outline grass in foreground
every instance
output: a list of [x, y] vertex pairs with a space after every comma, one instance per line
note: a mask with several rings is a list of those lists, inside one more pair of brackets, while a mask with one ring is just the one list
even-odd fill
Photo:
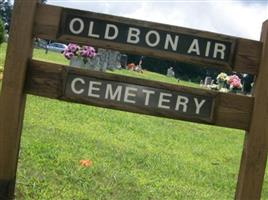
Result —
[[[17, 188], [18, 199], [123, 199], [233, 199], [243, 141], [243, 131], [216, 127], [135, 114], [63, 102], [28, 95], [18, 171]], [[79, 165], [80, 159], [89, 159], [93, 161], [92, 167], [84, 168]], [[267, 179], [265, 179], [263, 199], [267, 199]]]
[[[29, 96], [26, 111], [17, 181], [17, 194], [20, 194], [22, 199], [162, 199], [232, 199], [234, 191], [242, 146], [242, 136], [241, 131], [227, 129], [141, 115], [61, 102], [37, 97]], [[91, 168], [84, 168], [78, 165], [80, 159], [90, 159], [94, 162]]]
[[0, 69], [2, 70], [4, 66], [5, 56], [6, 58], [6, 53], [7, 43], [2, 43], [0, 46]]
[[[50, 200], [73, 199], [134, 199], [210, 199], [233, 199], [243, 142], [243, 131], [216, 127], [135, 114], [63, 102], [32, 96], [28, 96], [26, 108], [20, 155], [18, 168], [16, 194], [18, 199]], [[33, 57], [47, 61], [54, 61], [60, 64], [68, 64], [60, 54], [50, 53], [46, 56], [42, 50], [35, 50]], [[115, 72], [135, 76], [147, 76], [153, 79], [166, 81], [167, 77], [151, 73], [143, 75], [122, 70]], [[80, 159], [89, 159], [93, 161], [93, 165], [85, 169], [78, 164]], [[263, 199], [268, 199], [268, 181], [266, 177], [263, 190]], [[3, 52], [1, 48], [0, 63], [3, 63]]]

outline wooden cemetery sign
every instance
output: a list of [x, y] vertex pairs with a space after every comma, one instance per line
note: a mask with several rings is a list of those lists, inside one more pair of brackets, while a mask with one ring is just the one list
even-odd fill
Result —
[[[268, 81], [268, 50], [268, 21], [264, 22], [260, 41], [256, 41], [213, 33], [149, 22], [95, 13], [38, 4], [36, 0], [27, 1], [23, 0], [15, 0], [6, 59], [0, 102], [0, 199], [13, 199], [14, 193], [18, 156], [23, 118], [26, 99], [26, 93], [71, 102], [80, 103], [144, 114], [241, 129], [245, 130], [245, 140], [236, 190], [235, 199], [245, 200], [260, 199], [266, 163], [268, 144], [268, 105], [267, 101], [268, 91], [267, 85]], [[89, 71], [56, 64], [32, 60], [32, 37], [37, 37], [66, 42], [89, 43], [95, 46], [126, 52], [198, 64], [202, 66], [213, 66], [221, 69], [256, 75], [255, 88], [252, 97], [231, 94], [185, 87], [158, 82], [93, 71]]]
[[128, 23], [121, 20], [123, 18], [116, 17], [110, 18], [110, 16], [100, 14], [67, 9], [63, 9], [62, 11], [58, 37], [62, 38], [70, 36], [78, 36], [87, 39], [95, 39], [104, 43], [108, 41], [120, 44], [124, 44], [123, 48], [127, 48], [128, 49], [134, 46], [137, 48], [145, 48], [159, 53], [157, 54], [167, 53], [173, 56], [174, 59], [185, 59], [190, 58], [186, 56], [194, 57], [194, 60], [198, 61], [205, 60], [212, 65], [219, 65], [229, 67], [231, 66], [233, 53], [235, 46], [235, 40], [230, 37], [222, 37], [218, 38], [216, 36], [209, 38], [200, 34], [193, 35], [186, 30], [168, 29], [165, 27], [162, 28], [146, 26], [133, 23]]
[[140, 109], [148, 110], [151, 113], [157, 112], [158, 113], [163, 113], [163, 115], [172, 116], [179, 118], [191, 118], [189, 119], [211, 122], [212, 120], [212, 115], [214, 100], [213, 96], [202, 96], [181, 91], [160, 89], [153, 87], [147, 87], [143, 85], [132, 84], [115, 81], [110, 81], [102, 79], [98, 79], [90, 76], [90, 74], [86, 75], [84, 73], [70, 72], [67, 75], [65, 84], [63, 86], [64, 89], [63, 96], [77, 101], [85, 102], [86, 103], [110, 105], [110, 106], [114, 105], [115, 108], [126, 108], [126, 110], [133, 109], [133, 111]]

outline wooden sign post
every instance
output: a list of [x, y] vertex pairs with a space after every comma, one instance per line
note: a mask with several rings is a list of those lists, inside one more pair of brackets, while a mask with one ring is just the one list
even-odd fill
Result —
[[0, 199], [13, 199], [15, 186], [16, 172], [22, 127], [26, 97], [24, 90], [25, 77], [28, 63], [32, 56], [32, 49], [33, 27], [37, 4], [37, 0], [17, 0], [14, 5], [10, 30], [9, 44], [8, 45], [5, 65], [0, 102]]
[[259, 72], [256, 78], [253, 95], [254, 99], [254, 104], [250, 126], [248, 131], [246, 132], [244, 144], [237, 187], [236, 194], [236, 199], [249, 199], [247, 200], [256, 199], [260, 199], [262, 187], [265, 171], [267, 158], [268, 142], [268, 98], [267, 100], [268, 94], [268, 78], [267, 80], [268, 74], [268, 19], [263, 23], [261, 37], [261, 41], [263, 44], [261, 60], [259, 68]]
[[[263, 27], [261, 41], [256, 41], [213, 33], [143, 21], [46, 5], [39, 4], [37, 0], [15, 0], [15, 1], [4, 73], [0, 103], [0, 199], [13, 199], [15, 186], [16, 174], [26, 94], [31, 94], [69, 102], [79, 103], [114, 109], [143, 114], [208, 124], [245, 130], [245, 140], [236, 192], [235, 199], [244, 200], [260, 199], [267, 157], [268, 139], [268, 105], [267, 101], [268, 91], [268, 56], [268, 21], [264, 22]], [[38, 37], [53, 40], [59, 40], [64, 42], [89, 43], [97, 47], [107, 48], [132, 53], [198, 64], [202, 66], [213, 66], [219, 69], [256, 75], [255, 89], [252, 97], [231, 94], [185, 87], [158, 82], [74, 68], [56, 64], [32, 60], [32, 37]]]

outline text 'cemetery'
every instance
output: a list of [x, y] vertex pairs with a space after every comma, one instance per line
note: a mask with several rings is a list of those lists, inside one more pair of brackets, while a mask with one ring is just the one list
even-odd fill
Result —
[[108, 81], [80, 75], [69, 74], [66, 81], [65, 90], [65, 95], [71, 97], [69, 96], [81, 97], [86, 100], [94, 98], [100, 99], [107, 102], [112, 101], [119, 104], [124, 104], [133, 105], [139, 107], [146, 107], [155, 110], [162, 109], [166, 110], [170, 112], [175, 112], [180, 115], [190, 116], [196, 118], [203, 118], [210, 119], [213, 107], [213, 98], [208, 96], [195, 95], [187, 93], [154, 88], [144, 86], [113, 81]]

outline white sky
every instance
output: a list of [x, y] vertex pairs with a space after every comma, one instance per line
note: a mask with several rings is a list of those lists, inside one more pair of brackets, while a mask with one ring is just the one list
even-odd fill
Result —
[[261, 26], [264, 21], [268, 19], [268, 0], [213, 0], [179, 0], [166, 0], [168, 1], [160, 0], [131, 0], [127, 1], [121, 0], [59, 0], [48, 0], [48, 4], [85, 10], [127, 17], [168, 24], [190, 28], [215, 32], [245, 38], [259, 40], [261, 30]]

